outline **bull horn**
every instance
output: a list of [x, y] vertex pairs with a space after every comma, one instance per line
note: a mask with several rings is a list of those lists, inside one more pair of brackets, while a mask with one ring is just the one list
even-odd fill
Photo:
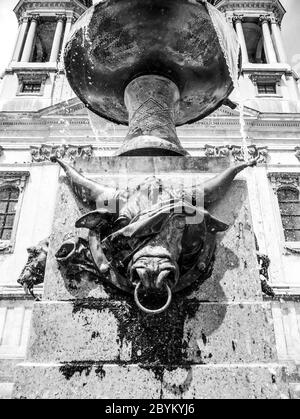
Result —
[[76, 195], [84, 202], [88, 201], [96, 203], [100, 201], [111, 199], [116, 197], [117, 190], [114, 188], [104, 186], [100, 184], [85, 177], [81, 174], [74, 168], [62, 160], [59, 159], [55, 156], [51, 156], [50, 160], [55, 163], [56, 162], [62, 167], [65, 172], [67, 177], [71, 184], [71, 186]]
[[250, 162], [245, 162], [227, 169], [223, 172], [210, 179], [204, 183], [204, 205], [210, 204], [222, 198], [228, 190], [230, 186], [237, 174], [246, 168], [255, 166], [257, 163], [257, 158], [249, 161]]

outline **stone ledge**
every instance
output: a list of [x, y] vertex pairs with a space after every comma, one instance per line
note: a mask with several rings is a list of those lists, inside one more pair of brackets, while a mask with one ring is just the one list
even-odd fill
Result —
[[78, 398], [95, 399], [165, 399], [169, 398], [184, 399], [268, 399], [289, 398], [288, 383], [284, 382], [284, 367], [276, 364], [223, 365], [207, 366], [189, 366], [185, 368], [173, 367], [169, 366], [167, 370], [163, 366], [145, 367], [136, 365], [92, 364], [77, 363], [73, 364], [37, 364], [26, 363], [18, 365], [16, 383], [13, 393], [13, 398], [42, 399], [74, 399]]
[[43, 302], [35, 304], [32, 319], [32, 330], [27, 355], [27, 361], [46, 362], [95, 361], [150, 363], [155, 362], [168, 364], [173, 363], [181, 364], [185, 363], [212, 364], [227, 362], [272, 362], [277, 360], [276, 347], [270, 303], [202, 303], [194, 299], [174, 300], [167, 312], [155, 317], [145, 315], [136, 308], [134, 301], [103, 300], [71, 302]]

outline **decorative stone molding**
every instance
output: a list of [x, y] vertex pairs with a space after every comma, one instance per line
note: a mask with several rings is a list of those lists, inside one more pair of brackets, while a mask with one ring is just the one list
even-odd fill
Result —
[[58, 146], [44, 144], [40, 146], [31, 146], [31, 154], [33, 162], [41, 162], [50, 161], [50, 157], [54, 156], [58, 158], [64, 158], [73, 162], [75, 159], [80, 157], [84, 159], [88, 159], [93, 156], [94, 150], [92, 145], [81, 146], [73, 145], [56, 145]]
[[290, 187], [296, 189], [300, 191], [300, 173], [293, 173], [273, 172], [268, 174], [268, 177], [271, 182], [273, 190], [277, 195], [277, 191], [281, 188], [286, 187]]
[[[244, 161], [244, 154], [243, 147], [235, 145], [216, 146], [205, 144], [205, 155], [208, 157], [228, 157], [226, 156], [233, 157], [234, 161], [239, 162]], [[250, 145], [248, 148], [248, 153], [250, 158], [253, 159], [258, 157], [258, 163], [264, 164], [267, 163], [269, 154], [267, 147], [258, 147], [254, 145]]]
[[73, 2], [69, 0], [53, 1], [33, 1], [35, 2], [25, 0], [23, 3], [19, 2], [14, 11], [19, 19], [25, 12], [30, 12], [30, 10], [34, 10], [41, 9], [41, 17], [46, 9], [47, 10], [59, 9], [59, 10], [63, 9], [66, 11], [73, 11], [78, 15], [76, 16], [81, 16], [87, 9], [87, 7], [83, 1], [75, 1]]
[[257, 83], [275, 83], [278, 85], [280, 85], [282, 77], [284, 73], [283, 71], [272, 72], [266, 71], [253, 71], [249, 76], [249, 77], [253, 83], [253, 84], [257, 85]]
[[267, 11], [272, 15], [274, 14], [281, 23], [283, 17], [285, 13], [285, 9], [283, 7], [279, 2], [272, 0], [253, 0], [245, 1], [241, 2], [240, 0], [215, 0], [214, 4], [221, 12], [225, 13], [229, 13], [238, 9], [241, 10], [245, 9], [246, 14], [249, 10], [256, 10], [263, 15]]
[[30, 174], [29, 172], [21, 171], [16, 172], [0, 171], [0, 189], [9, 186], [13, 186], [19, 189], [20, 194], [19, 195], [18, 202], [15, 215], [14, 223], [12, 233], [10, 240], [0, 240], [0, 254], [7, 253], [12, 253], [15, 243], [16, 238], [16, 234], [20, 213], [21, 206], [23, 197], [23, 193], [26, 182]]

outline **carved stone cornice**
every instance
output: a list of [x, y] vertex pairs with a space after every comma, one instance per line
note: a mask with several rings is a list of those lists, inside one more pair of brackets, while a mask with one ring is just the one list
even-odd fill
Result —
[[33, 82], [38, 81], [44, 84], [49, 77], [49, 72], [40, 70], [32, 71], [32, 69], [31, 69], [27, 71], [24, 71], [24, 70], [16, 72], [19, 80], [19, 82]]
[[247, 13], [247, 11], [251, 10], [251, 14], [253, 17], [253, 12], [257, 11], [257, 14], [262, 14], [269, 13], [275, 16], [280, 23], [282, 21], [283, 17], [286, 12], [279, 0], [251, 0], [247, 1], [233, 0], [216, 0], [214, 5], [223, 13], [231, 13], [238, 10], [243, 11], [245, 10], [245, 16]]
[[24, 0], [24, 2], [17, 5], [14, 11], [18, 19], [25, 13], [32, 10], [37, 11], [35, 10], [41, 9], [41, 16], [45, 9], [51, 10], [56, 9], [67, 11], [71, 11], [75, 12], [78, 16], [82, 15], [87, 9], [88, 7], [78, 1], [74, 2], [61, 0], [62, 1], [46, 1]]
[[299, 190], [300, 190], [300, 173], [273, 172], [268, 174], [268, 178], [270, 179], [274, 192], [277, 193], [277, 192], [280, 188], [289, 187]]
[[281, 81], [284, 71], [269, 72], [270, 71], [253, 71], [249, 76], [249, 77], [254, 84], [261, 83], [274, 83], [279, 84]]
[[94, 150], [92, 145], [81, 146], [71, 145], [55, 145], [57, 146], [44, 144], [40, 146], [31, 146], [31, 152], [32, 162], [41, 162], [50, 161], [50, 157], [54, 156], [58, 158], [63, 158], [70, 161], [74, 161], [77, 157], [78, 158], [88, 159], [93, 156]]
[[[244, 151], [242, 146], [233, 145], [217, 146], [210, 145], [206, 144], [205, 147], [205, 155], [208, 157], [232, 157], [234, 161], [239, 162], [244, 161]], [[269, 153], [267, 147], [258, 147], [255, 145], [249, 145], [248, 150], [249, 158], [253, 159], [258, 157], [258, 163], [262, 164], [266, 164], [268, 161]]]

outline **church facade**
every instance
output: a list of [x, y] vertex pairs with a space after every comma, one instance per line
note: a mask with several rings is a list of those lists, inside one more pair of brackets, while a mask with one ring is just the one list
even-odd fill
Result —
[[[78, 156], [86, 160], [91, 156], [111, 156], [117, 151], [126, 135], [126, 128], [106, 121], [88, 111], [72, 91], [64, 74], [63, 53], [65, 44], [75, 22], [92, 4], [92, 0], [71, 0], [53, 1], [20, 0], [14, 11], [19, 22], [18, 35], [12, 57], [0, 83], [0, 398], [8, 395], [12, 386], [14, 366], [25, 358], [33, 300], [17, 282], [28, 257], [27, 249], [50, 237], [60, 172], [58, 166], [50, 162], [50, 156], [54, 154], [72, 163]], [[281, 35], [281, 24], [285, 11], [279, 0], [214, 0], [215, 4], [237, 32], [242, 52], [242, 69], [239, 85], [230, 97], [231, 108], [224, 106], [204, 120], [178, 128], [178, 135], [183, 146], [191, 156], [228, 156], [233, 163], [243, 160], [243, 142], [247, 141], [249, 155], [258, 159], [259, 164], [248, 177], [251, 211], [258, 248], [262, 281], [267, 287], [265, 298], [272, 301], [277, 350], [280, 360], [298, 365], [300, 361], [300, 98], [299, 77], [288, 63]], [[34, 292], [41, 297], [43, 290], [41, 284]], [[300, 384], [294, 382], [294, 391], [300, 393]]]

